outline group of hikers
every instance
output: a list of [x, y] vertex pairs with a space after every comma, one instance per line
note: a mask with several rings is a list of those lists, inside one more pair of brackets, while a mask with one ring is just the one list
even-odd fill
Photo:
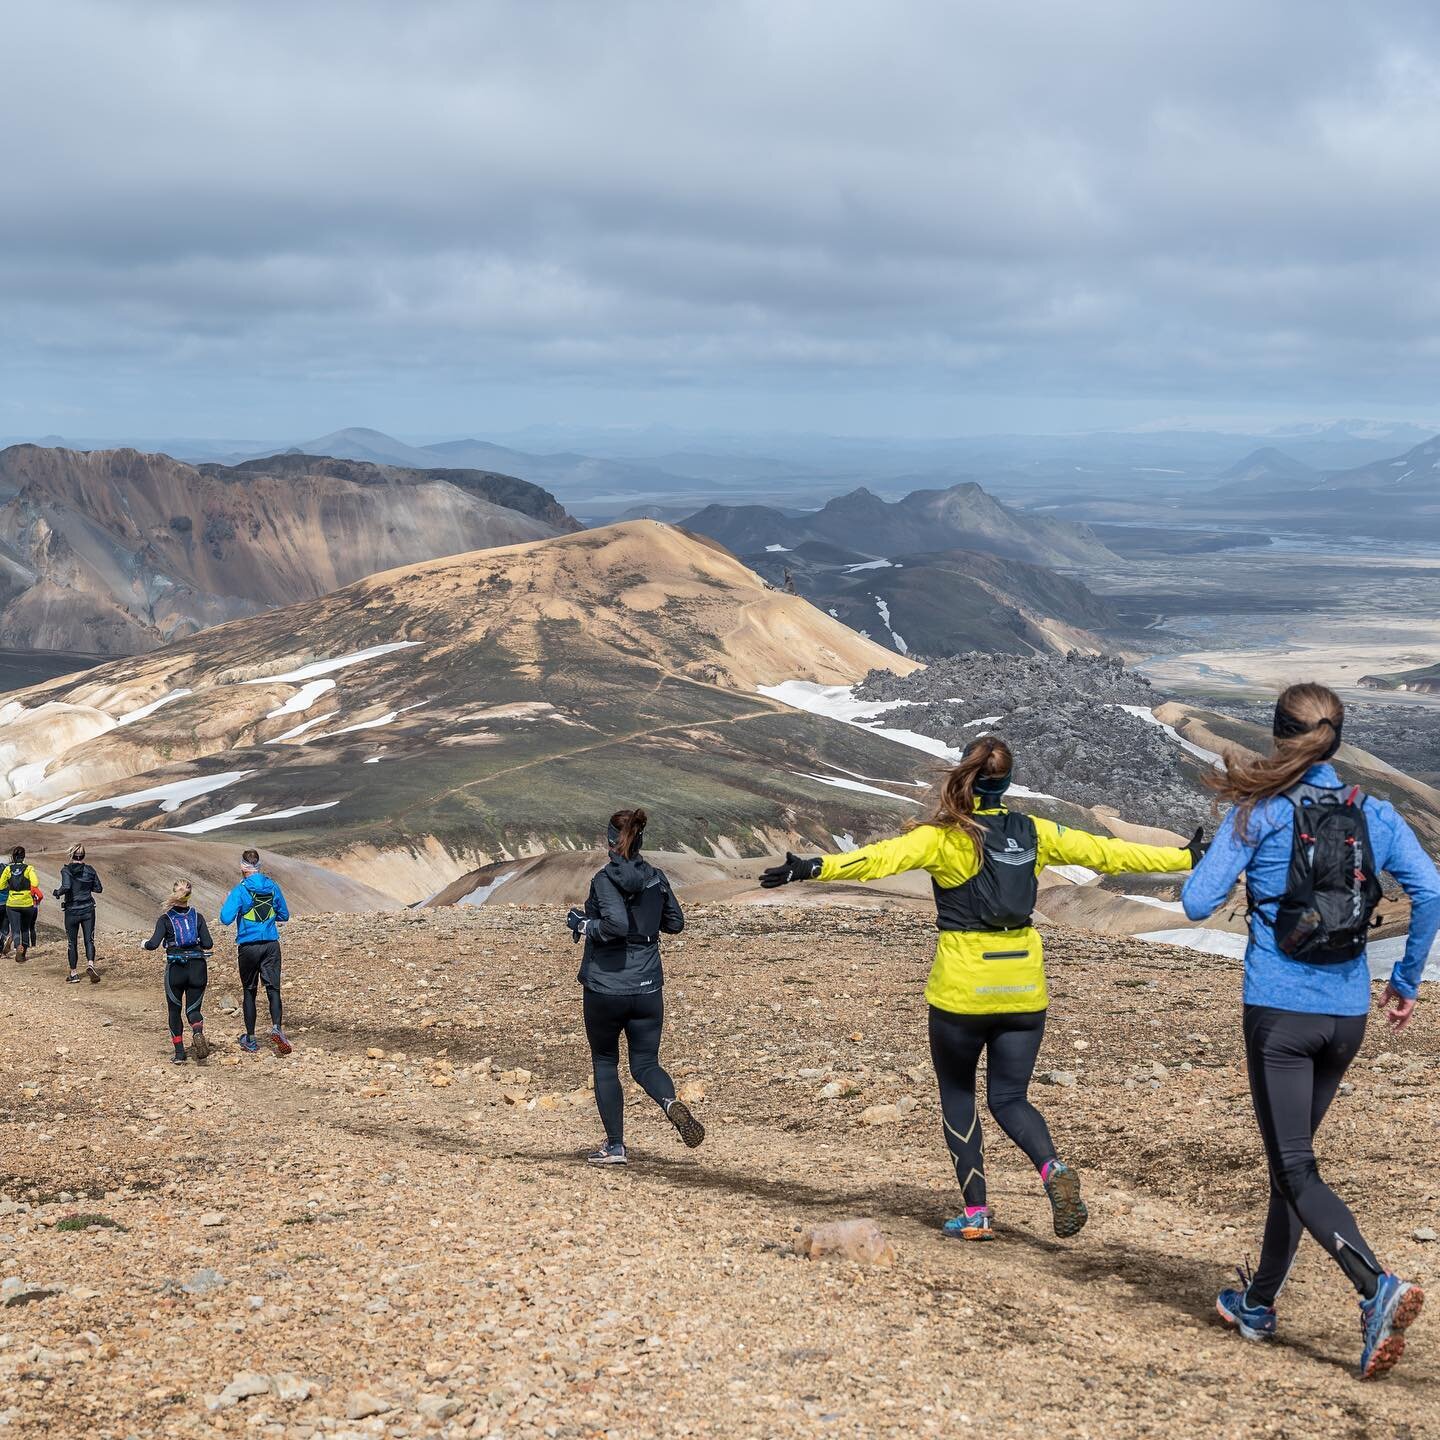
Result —
[[[258, 852], [248, 848], [241, 855], [240, 879], [223, 901], [218, 919], [223, 926], [235, 925], [244, 1028], [236, 1043], [247, 1053], [258, 1053], [256, 1034], [258, 987], [265, 987], [271, 1024], [269, 1041], [277, 1055], [289, 1055], [293, 1049], [283, 1029], [279, 926], [291, 917], [281, 886], [264, 872]], [[214, 944], [207, 920], [193, 905], [191, 881], [179, 878], [143, 949], [165, 951], [164, 988], [174, 1064], [188, 1063], [184, 1026], [191, 1026], [191, 1052], [199, 1063], [207, 1060], [212, 1048], [204, 1032], [203, 999], [208, 981], [208, 963]], [[102, 978], [96, 962], [96, 896], [104, 893], [100, 876], [87, 860], [84, 844], [72, 848], [52, 895], [60, 902], [67, 940], [68, 983], [79, 983], [79, 948], [83, 939], [88, 979], [97, 985]], [[45, 894], [23, 846], [15, 846], [0, 882], [4, 889], [5, 943], [0, 952], [12, 949], [15, 962], [25, 963], [35, 945], [38, 911]]]
[[[1380, 1263], [1346, 1203], [1321, 1179], [1313, 1139], [1363, 1039], [1372, 996], [1366, 942], [1387, 873], [1411, 899], [1407, 942], [1378, 999], [1391, 1031], [1401, 1032], [1413, 1018], [1423, 970], [1440, 926], [1440, 873], [1392, 804], [1344, 783], [1331, 763], [1341, 745], [1344, 705], [1328, 687], [1304, 683], [1284, 690], [1274, 710], [1272, 754], [1261, 759], [1231, 752], [1211, 783], [1231, 807], [1208, 846], [1200, 830], [1183, 846], [1157, 846], [1092, 834], [1005, 808], [1016, 761], [1006, 741], [993, 734], [976, 738], [945, 776], [933, 814], [898, 836], [840, 854], [806, 857], [789, 853], [759, 878], [765, 889], [798, 882], [858, 882], [923, 869], [932, 879], [939, 932], [926, 990], [931, 1057], [938, 1082], [943, 1131], [961, 1193], [962, 1211], [943, 1225], [943, 1234], [965, 1241], [994, 1240], [976, 1087], [980, 1056], [987, 1057], [987, 1108], [1036, 1169], [1060, 1237], [1076, 1236], [1089, 1218], [1077, 1170], [1062, 1160], [1046, 1121], [1027, 1097], [1049, 1008], [1041, 939], [1032, 924], [1040, 871], [1064, 863], [1104, 873], [1187, 873], [1181, 900], [1190, 920], [1207, 919], [1245, 876], [1248, 920], [1242, 1000], [1247, 1073], [1269, 1172], [1269, 1202], [1258, 1269], [1240, 1268], [1241, 1285], [1218, 1292], [1218, 1315], [1249, 1341], [1277, 1334], [1277, 1302], [1305, 1232], [1329, 1253], [1358, 1294], [1363, 1339], [1358, 1373], [1368, 1379], [1385, 1375], [1403, 1355], [1406, 1330], [1420, 1314], [1424, 1292]], [[685, 920], [667, 879], [640, 854], [646, 813], [627, 808], [610, 819], [608, 864], [594, 876], [585, 906], [569, 911], [567, 925], [585, 948], [578, 978], [605, 1142], [589, 1159], [600, 1165], [626, 1164], [618, 1040], [626, 1035], [631, 1073], [691, 1147], [705, 1135], [658, 1059], [664, 1013], [659, 935], [680, 933]]]
[[[1406, 1330], [1422, 1310], [1423, 1292], [1379, 1262], [1348, 1207], [1318, 1173], [1313, 1138], [1363, 1040], [1372, 996], [1366, 939], [1387, 873], [1411, 899], [1407, 943], [1378, 1000], [1393, 1032], [1411, 1023], [1426, 962], [1440, 926], [1440, 873], [1392, 804], [1344, 783], [1331, 763], [1340, 746], [1345, 711], [1338, 695], [1321, 684], [1287, 688], [1274, 709], [1272, 754], [1261, 758], [1231, 752], [1211, 784], [1232, 806], [1208, 846], [1200, 829], [1180, 847], [1146, 844], [1086, 832], [1005, 807], [1016, 758], [999, 735], [980, 735], [943, 778], [932, 814], [900, 835], [840, 854], [786, 857], [759, 877], [767, 890], [798, 882], [863, 882], [921, 869], [931, 876], [939, 932], [925, 993], [942, 1126], [963, 1203], [942, 1233], [965, 1242], [995, 1240], [977, 1095], [978, 1064], [984, 1055], [989, 1113], [1035, 1168], [1059, 1237], [1077, 1236], [1089, 1217], [1077, 1170], [1061, 1157], [1045, 1119], [1027, 1097], [1049, 1010], [1041, 937], [1032, 925], [1040, 871], [1057, 863], [1110, 873], [1186, 873], [1181, 902], [1192, 921], [1212, 915], [1245, 877], [1248, 921], [1242, 1026], [1251, 1093], [1269, 1170], [1269, 1203], [1258, 1267], [1216, 1297], [1220, 1317], [1248, 1340], [1264, 1340], [1278, 1333], [1277, 1302], [1305, 1232], [1332, 1257], [1358, 1294], [1363, 1334], [1360, 1375], [1385, 1375], [1403, 1354]], [[664, 1007], [660, 936], [681, 933], [685, 917], [666, 876], [641, 854], [647, 813], [632, 807], [611, 815], [607, 861], [566, 923], [584, 953], [577, 976], [604, 1141], [587, 1159], [600, 1166], [627, 1164], [619, 1038], [626, 1037], [630, 1073], [691, 1148], [703, 1143], [706, 1131], [660, 1062]], [[250, 848], [218, 919], [236, 928], [245, 1028], [237, 1043], [254, 1054], [258, 987], [266, 987], [274, 1051], [292, 1051], [282, 1027], [280, 925], [290, 918], [285, 896]], [[213, 937], [182, 879], [143, 947], [165, 951], [165, 990], [175, 1063], [186, 1062], [185, 1023], [198, 1061], [209, 1056], [202, 1009]], [[54, 893], [64, 909], [71, 983], [78, 981], [78, 947], [83, 939], [90, 979], [98, 982], [93, 936], [100, 878], [76, 845]], [[4, 877], [8, 940], [22, 963], [33, 944], [40, 881], [18, 846]]]

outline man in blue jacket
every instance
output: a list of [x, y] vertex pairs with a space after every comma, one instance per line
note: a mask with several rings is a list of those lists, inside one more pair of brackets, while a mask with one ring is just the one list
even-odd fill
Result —
[[235, 924], [240, 978], [242, 986], [245, 1033], [239, 1039], [240, 1048], [252, 1054], [259, 1050], [255, 1037], [258, 983], [264, 981], [272, 1026], [270, 1041], [278, 1056], [288, 1055], [293, 1048], [282, 1030], [281, 953], [278, 926], [290, 919], [287, 903], [279, 885], [261, 870], [259, 852], [249, 848], [242, 853], [242, 880], [227, 896], [219, 915], [221, 925]]

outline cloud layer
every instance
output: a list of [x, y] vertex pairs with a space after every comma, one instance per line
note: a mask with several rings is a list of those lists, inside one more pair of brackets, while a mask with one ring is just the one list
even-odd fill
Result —
[[491, 0], [475, 3], [51, 1], [11, 20], [4, 205], [0, 207], [0, 427], [223, 429], [257, 435], [367, 420], [403, 430], [487, 428], [556, 414], [776, 423], [789, 406], [803, 424], [904, 422], [922, 396], [926, 425], [963, 427], [1020, 404], [1171, 409], [1179, 402], [1410, 406], [1428, 402], [1439, 378], [1440, 30], [1428, 5], [1034, 0], [1024, 6], [869, 0]]

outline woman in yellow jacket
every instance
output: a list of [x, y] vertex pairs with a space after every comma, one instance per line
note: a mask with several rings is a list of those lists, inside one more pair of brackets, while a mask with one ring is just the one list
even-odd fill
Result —
[[945, 778], [933, 816], [903, 834], [845, 854], [808, 858], [787, 854], [785, 864], [765, 870], [760, 883], [768, 889], [796, 880], [869, 881], [920, 868], [932, 875], [939, 936], [926, 990], [932, 1059], [939, 1084], [944, 1132], [964, 1198], [964, 1212], [944, 1225], [945, 1234], [969, 1240], [992, 1239], [976, 1093], [978, 1058], [987, 1053], [987, 1103], [996, 1121], [1036, 1166], [1052, 1205], [1055, 1233], [1064, 1238], [1078, 1233], [1088, 1218], [1076, 1172], [1059, 1160], [1044, 1119], [1028, 1100], [1028, 1089], [1042, 1039], [1048, 1002], [1041, 939], [1031, 924], [1040, 871], [1050, 864], [1076, 864], [1107, 873], [1188, 871], [1203, 852], [1199, 829], [1186, 847], [1160, 847], [1101, 837], [1003, 808], [1002, 799], [1013, 773], [1013, 753], [998, 736], [974, 740]]
[[17, 846], [12, 850], [11, 861], [0, 876], [0, 885], [5, 891], [5, 916], [9, 934], [14, 944], [14, 958], [17, 963], [26, 962], [31, 928], [26, 922], [33, 919], [36, 903], [34, 894], [41, 893], [39, 879], [33, 868], [26, 863], [26, 852], [23, 846]]

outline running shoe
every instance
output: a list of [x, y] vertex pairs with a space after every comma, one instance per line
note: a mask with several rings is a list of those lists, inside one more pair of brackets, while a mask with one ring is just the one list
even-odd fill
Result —
[[186, 1063], [187, 1059], [186, 1051], [183, 1046], [176, 1046], [172, 1058], [172, 1063], [179, 1065]]
[[1088, 1222], [1088, 1210], [1081, 1196], [1079, 1174], [1056, 1159], [1048, 1165], [1044, 1185], [1052, 1207], [1054, 1233], [1061, 1238], [1073, 1238]]
[[81, 977], [78, 971], [71, 971], [67, 976], [67, 984], [75, 984], [80, 983]]
[[277, 1027], [271, 1030], [270, 1043], [278, 1056], [285, 1056], [292, 1053], [292, 1047], [282, 1029]]
[[1424, 1302], [1424, 1294], [1419, 1286], [1402, 1280], [1391, 1272], [1380, 1277], [1375, 1296], [1360, 1302], [1361, 1325], [1363, 1342], [1359, 1371], [1361, 1379], [1379, 1378], [1388, 1373], [1403, 1355], [1405, 1348], [1405, 1330], [1418, 1318]]
[[212, 1048], [205, 1036], [203, 1028], [192, 1028], [192, 1050], [197, 1061], [205, 1061], [211, 1053]]
[[27, 959], [27, 951], [25, 947], [17, 947], [14, 954], [15, 963], [24, 964]]
[[243, 1034], [238, 1038], [238, 1044], [240, 1049], [249, 1054], [257, 1054], [259, 1050], [259, 1046], [253, 1035]]
[[942, 1234], [948, 1237], [969, 1241], [990, 1241], [997, 1238], [992, 1226], [988, 1209], [983, 1209], [972, 1214], [963, 1213], [945, 1222], [942, 1228]]
[[1225, 1323], [1237, 1329], [1241, 1336], [1247, 1340], [1256, 1341], [1273, 1338], [1277, 1332], [1278, 1322], [1276, 1307], [1249, 1304], [1247, 1297], [1253, 1278], [1248, 1266], [1236, 1268], [1240, 1283], [1239, 1288], [1227, 1288], [1218, 1293], [1216, 1304], [1217, 1313]]
[[596, 1165], [624, 1165], [628, 1163], [627, 1153], [623, 1143], [607, 1141], [595, 1152], [586, 1157], [589, 1164]]
[[675, 1127], [684, 1143], [688, 1148], [697, 1148], [705, 1139], [705, 1128], [684, 1102], [677, 1098], [669, 1101], [665, 1108], [665, 1115]]
[[100, 984], [101, 977], [93, 961], [87, 964], [87, 977], [92, 984]]

